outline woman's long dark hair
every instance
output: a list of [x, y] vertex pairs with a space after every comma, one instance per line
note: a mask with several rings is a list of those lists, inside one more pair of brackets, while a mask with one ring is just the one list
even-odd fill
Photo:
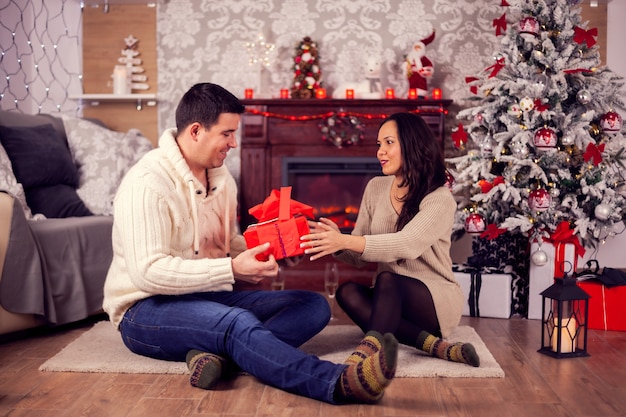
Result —
[[426, 195], [445, 184], [447, 180], [446, 171], [441, 145], [436, 139], [430, 128], [420, 116], [412, 113], [396, 113], [391, 115], [382, 122], [381, 126], [390, 121], [396, 121], [402, 157], [402, 174], [403, 178], [399, 186], [408, 188], [407, 194], [402, 198], [403, 204], [396, 226], [396, 230], [400, 230], [419, 212], [419, 206]]

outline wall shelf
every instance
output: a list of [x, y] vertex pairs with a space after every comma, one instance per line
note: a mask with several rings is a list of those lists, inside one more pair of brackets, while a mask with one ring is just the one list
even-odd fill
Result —
[[92, 106], [98, 106], [102, 102], [118, 103], [129, 102], [135, 102], [137, 110], [141, 110], [143, 107], [144, 101], [146, 106], [156, 106], [157, 102], [156, 98], [156, 94], [81, 94], [79, 95], [70, 96], [70, 99], [78, 100], [82, 103], [87, 102]]

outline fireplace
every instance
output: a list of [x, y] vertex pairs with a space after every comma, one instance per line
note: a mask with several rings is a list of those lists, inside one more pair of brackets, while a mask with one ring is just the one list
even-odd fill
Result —
[[286, 186], [292, 186], [292, 198], [313, 207], [315, 218], [326, 217], [332, 220], [345, 232], [350, 232], [353, 228], [357, 216], [362, 195], [368, 180], [377, 175], [382, 175], [380, 164], [376, 158], [360, 157], [283, 157], [281, 170], [282, 176], [282, 184]]

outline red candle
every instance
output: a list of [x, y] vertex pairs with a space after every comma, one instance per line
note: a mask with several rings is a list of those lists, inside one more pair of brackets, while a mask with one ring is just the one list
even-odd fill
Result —
[[440, 100], [442, 97], [442, 90], [439, 88], [434, 88], [432, 92], [432, 98], [435, 100]]
[[417, 89], [413, 88], [411, 88], [410, 90], [409, 88], [408, 97], [410, 99], [417, 99]]
[[394, 99], [395, 97], [395, 93], [393, 88], [387, 88], [386, 91], [386, 98], [389, 99]]
[[249, 88], [245, 89], [244, 95], [246, 99], [252, 99], [253, 97], [253, 89]]
[[283, 99], [289, 98], [289, 90], [287, 89], [281, 89], [280, 92], [280, 98]]
[[346, 89], [346, 99], [354, 99], [354, 90], [352, 89]]
[[326, 98], [326, 89], [324, 88], [318, 88], [315, 92], [316, 98], [322, 99]]

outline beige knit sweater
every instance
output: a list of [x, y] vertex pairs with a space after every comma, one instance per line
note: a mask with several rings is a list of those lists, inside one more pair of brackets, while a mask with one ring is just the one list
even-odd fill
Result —
[[208, 171], [210, 189], [208, 194], [204, 185], [194, 177], [185, 161], [175, 140], [175, 129], [170, 129], [161, 136], [158, 147], [147, 154], [127, 173], [116, 194], [114, 205], [114, 220], [112, 236], [113, 258], [105, 283], [103, 308], [110, 318], [113, 325], [117, 327], [127, 309], [139, 300], [156, 294], [174, 295], [207, 291], [232, 290], [234, 282], [231, 259], [246, 249], [245, 241], [241, 235], [236, 221], [237, 193], [235, 181], [224, 166]]
[[[426, 196], [421, 203], [418, 214], [400, 231], [396, 232], [395, 227], [398, 216], [391, 203], [390, 193], [394, 176], [379, 176], [372, 179], [365, 189], [357, 221], [352, 234], [365, 237], [365, 249], [361, 255], [346, 250], [336, 256], [339, 260], [360, 266], [370, 262], [378, 263], [377, 274], [383, 271], [389, 271], [421, 280], [431, 292], [443, 337], [447, 337], [460, 321], [464, 300], [463, 292], [454, 277], [450, 252], [451, 236], [456, 204], [448, 187], [441, 187]], [[399, 259], [405, 261], [398, 264]]]

